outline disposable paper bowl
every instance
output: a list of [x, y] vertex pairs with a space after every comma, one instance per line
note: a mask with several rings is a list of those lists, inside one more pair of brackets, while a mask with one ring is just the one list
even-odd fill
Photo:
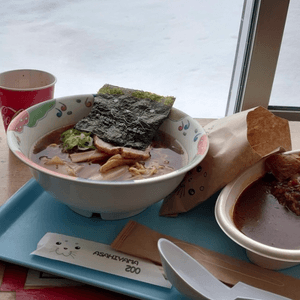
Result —
[[[245, 171], [236, 179], [225, 187], [220, 193], [215, 206], [215, 217], [220, 227], [226, 235], [239, 245], [246, 249], [247, 255], [250, 261], [262, 267], [269, 269], [277, 270], [286, 268], [300, 264], [300, 250], [293, 250], [277, 248], [263, 244], [252, 239], [243, 234], [240, 230], [238, 230], [234, 224], [232, 216], [235, 204], [242, 191], [255, 181], [266, 173], [265, 164], [265, 160], [262, 160], [257, 163]], [[299, 153], [299, 149], [294, 151], [285, 152], [285, 154], [294, 153]]]
[[29, 157], [31, 147], [39, 138], [56, 129], [78, 122], [90, 112], [94, 99], [94, 95], [87, 94], [59, 98], [50, 100], [33, 106], [20, 113], [9, 125], [7, 133], [7, 139], [9, 147], [16, 156], [30, 167], [33, 175], [39, 184], [57, 200], [67, 205], [73, 210], [85, 216], [90, 216], [94, 213], [99, 213], [103, 219], [112, 220], [130, 217], [142, 211], [151, 205], [161, 200], [173, 191], [180, 183], [187, 172], [199, 164], [206, 155], [209, 147], [208, 138], [204, 130], [196, 120], [173, 107], [170, 114], [162, 125], [160, 129], [177, 139], [187, 151], [188, 161], [185, 166], [171, 173], [157, 177], [140, 180], [122, 181], [97, 181], [58, 174], [42, 167], [32, 162]]
[[21, 70], [14, 70], [5, 72], [0, 74], [0, 104], [2, 117], [5, 130], [7, 130], [9, 124], [14, 117], [27, 108], [36, 104], [53, 98], [54, 94], [54, 89], [56, 81], [56, 77], [50, 73], [39, 70], [23, 69]]

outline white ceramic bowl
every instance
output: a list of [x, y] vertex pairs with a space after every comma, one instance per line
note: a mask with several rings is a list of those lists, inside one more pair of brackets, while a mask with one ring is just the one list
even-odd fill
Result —
[[197, 121], [179, 110], [172, 108], [169, 118], [165, 120], [160, 129], [176, 138], [188, 152], [188, 163], [180, 169], [168, 174], [157, 177], [134, 181], [96, 181], [58, 174], [33, 163], [29, 158], [30, 149], [37, 140], [46, 134], [58, 128], [76, 123], [90, 112], [95, 96], [91, 94], [64, 97], [50, 100], [31, 107], [22, 112], [13, 120], [8, 128], [7, 137], [9, 148], [17, 157], [30, 167], [34, 177], [41, 186], [55, 198], [68, 206], [75, 211], [85, 216], [90, 216], [94, 213], [99, 213], [103, 219], [119, 219], [132, 216], [142, 211], [165, 197], [177, 187], [184, 177], [186, 173], [201, 162], [207, 153], [209, 145], [207, 136], [204, 130]]
[[[260, 243], [248, 237], [238, 230], [234, 224], [232, 217], [235, 204], [239, 196], [245, 188], [262, 176], [266, 173], [265, 164], [263, 159], [245, 171], [232, 182], [225, 187], [220, 193], [215, 206], [215, 214], [217, 222], [226, 235], [246, 250], [248, 258], [254, 263], [262, 267], [269, 269], [277, 270], [286, 268], [300, 264], [300, 250], [293, 250], [277, 248]], [[285, 152], [285, 154], [294, 153], [299, 153], [299, 149], [294, 151]]]

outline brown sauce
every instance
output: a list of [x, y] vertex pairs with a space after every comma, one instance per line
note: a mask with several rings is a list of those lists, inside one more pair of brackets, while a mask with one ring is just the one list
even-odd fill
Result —
[[270, 174], [266, 174], [265, 176], [259, 179], [244, 190], [238, 199], [234, 208], [233, 216], [233, 220], [237, 228], [247, 236], [255, 240], [264, 244], [280, 248], [289, 249], [300, 249], [300, 217], [295, 214], [287, 208], [279, 203], [275, 196], [271, 194], [272, 188], [278, 181]]
[[[152, 142], [150, 151], [151, 157], [143, 163], [146, 167], [150, 167], [154, 164], [157, 165], [161, 165], [165, 166], [156, 173], [150, 176], [154, 177], [169, 173], [179, 169], [187, 163], [187, 154], [185, 150], [178, 141], [169, 135], [160, 131], [159, 131]], [[58, 165], [44, 165], [41, 159], [43, 157], [47, 157], [51, 158], [57, 156], [68, 163], [72, 163], [68, 153], [63, 153], [60, 146], [54, 147], [48, 145], [54, 144], [61, 145], [60, 137], [61, 133], [74, 126], [70, 126], [59, 129], [48, 134], [42, 138], [33, 146], [30, 157], [32, 161], [55, 172], [62, 173]], [[102, 163], [96, 163], [85, 162], [76, 164], [79, 166], [83, 166], [76, 175], [82, 178], [89, 178], [96, 174], [99, 174], [99, 168]], [[134, 178], [130, 172], [126, 172], [116, 178], [112, 175], [113, 180], [120, 180], [143, 179], [141, 178]], [[107, 180], [106, 178], [101, 180]]]

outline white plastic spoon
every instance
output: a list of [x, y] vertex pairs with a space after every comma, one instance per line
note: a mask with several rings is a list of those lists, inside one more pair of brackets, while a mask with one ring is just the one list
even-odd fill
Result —
[[273, 293], [265, 291], [243, 283], [239, 282], [231, 288], [224, 284], [216, 278], [205, 268], [198, 262], [184, 251], [173, 243], [166, 239], [159, 239], [158, 243], [158, 247], [164, 271], [168, 279], [177, 290], [182, 294], [192, 299], [219, 300], [291, 300], [291, 299], [277, 295]]

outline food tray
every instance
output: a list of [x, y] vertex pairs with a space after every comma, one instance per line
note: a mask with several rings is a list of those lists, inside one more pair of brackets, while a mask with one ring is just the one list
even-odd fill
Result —
[[[43, 190], [35, 180], [31, 179], [6, 202], [0, 209], [0, 260], [9, 262], [30, 268], [54, 274], [63, 277], [141, 299], [185, 299], [175, 288], [169, 289], [156, 286], [110, 274], [29, 254], [36, 249], [38, 241], [48, 232], [59, 233], [110, 245], [117, 235], [130, 219], [145, 225], [154, 230], [224, 254], [248, 261], [244, 249], [232, 242], [221, 230], [216, 223], [214, 215], [214, 205], [218, 194], [215, 195], [189, 212], [174, 218], [159, 217], [160, 202], [153, 205], [138, 215], [127, 219], [112, 221], [105, 221], [97, 217], [87, 218], [77, 214], [65, 205], [53, 199], [48, 193]], [[300, 279], [300, 265], [280, 272]]]

